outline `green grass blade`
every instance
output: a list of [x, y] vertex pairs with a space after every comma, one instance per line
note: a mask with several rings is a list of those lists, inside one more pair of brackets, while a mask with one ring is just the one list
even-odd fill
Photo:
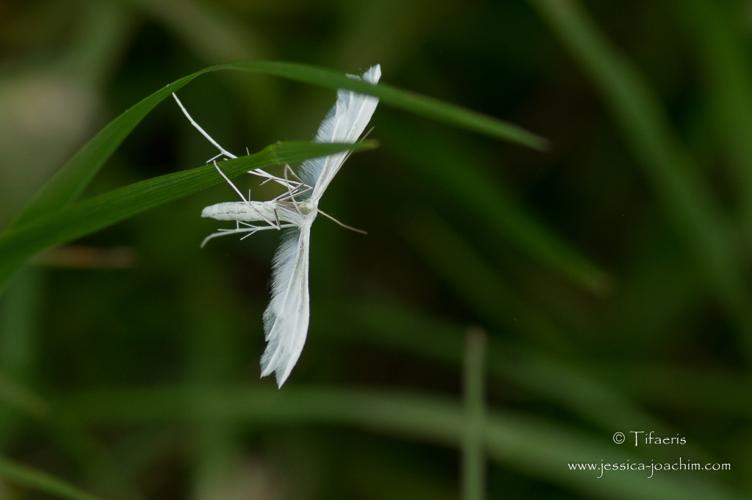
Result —
[[47, 410], [46, 403], [22, 385], [34, 383], [38, 366], [39, 349], [38, 320], [41, 315], [42, 279], [38, 270], [29, 269], [16, 275], [0, 305], [0, 449], [6, 449], [21, 422], [17, 414], [18, 410], [32, 416], [42, 416]]
[[[721, 419], [739, 418], [749, 420], [752, 416], [752, 400], [748, 397], [752, 379], [748, 374], [727, 368], [711, 369], [652, 363], [645, 363], [640, 365], [598, 366], [602, 379], [611, 381], [616, 389], [647, 406], [665, 412], [690, 414], [705, 417]], [[676, 391], [676, 380], [681, 380], [684, 385], [693, 389], [690, 391]], [[709, 406], [708, 401], [713, 401]]]
[[308, 65], [278, 62], [242, 62], [228, 64], [219, 67], [256, 71], [261, 67], [264, 73], [333, 89], [344, 88], [379, 97], [382, 103], [435, 121], [470, 130], [499, 139], [542, 150], [547, 146], [546, 140], [515, 125], [432, 98], [384, 84], [372, 85], [362, 81], [349, 78], [337, 72]]
[[673, 9], [684, 21], [691, 41], [695, 44], [697, 53], [703, 66], [708, 98], [710, 99], [717, 138], [725, 146], [736, 180], [734, 185], [739, 195], [741, 214], [747, 237], [752, 237], [752, 141], [749, 134], [752, 129], [752, 67], [749, 62], [743, 34], [732, 21], [732, 3], [727, 4], [711, 0], [691, 0], [681, 4], [681, 8]]
[[708, 282], [737, 325], [748, 358], [752, 358], [752, 317], [748, 306], [750, 298], [744, 282], [744, 266], [736, 250], [731, 228], [716, 202], [707, 191], [703, 180], [697, 176], [698, 169], [669, 126], [668, 121], [656, 97], [636, 70], [611, 47], [578, 2], [571, 0], [531, 0], [591, 78], [610, 108], [669, 218], [704, 272]]
[[23, 466], [17, 464], [0, 457], [0, 476], [11, 482], [25, 487], [31, 490], [42, 492], [55, 498], [61, 498], [75, 500], [95, 500], [100, 497], [93, 496], [59, 479], [42, 472]]
[[[188, 307], [187, 327], [181, 337], [185, 343], [187, 378], [193, 387], [209, 387], [217, 385], [230, 378], [232, 368], [238, 365], [238, 358], [243, 351], [241, 347], [241, 337], [231, 319], [238, 306], [237, 300], [227, 282], [228, 275], [213, 267], [210, 262], [205, 266], [197, 266], [193, 274], [205, 287], [183, 287], [184, 300]], [[214, 491], [220, 488], [234, 468], [243, 460], [241, 449], [242, 440], [233, 426], [215, 426], [199, 418], [193, 425], [191, 432], [192, 446], [191, 461], [193, 465], [192, 483], [193, 499], [200, 500], [215, 498]], [[205, 288], [213, 290], [216, 300], [211, 307], [206, 307]], [[197, 399], [196, 407], [205, 403]], [[207, 330], [213, 332], [211, 336], [206, 335]]]
[[485, 452], [483, 443], [485, 411], [485, 385], [486, 341], [485, 333], [481, 330], [474, 329], [467, 333], [465, 343], [464, 382], [465, 414], [466, 421], [464, 430], [463, 453], [463, 469], [462, 469], [464, 500], [483, 500], [485, 496]]
[[430, 213], [422, 213], [414, 216], [402, 231], [406, 240], [431, 268], [446, 282], [447, 288], [475, 314], [476, 319], [529, 339], [539, 345], [543, 345], [564, 351], [570, 348], [561, 340], [566, 337], [558, 326], [535, 305], [522, 298], [476, 250], [458, 235], [456, 231], [439, 217]]
[[[604, 381], [600, 373], [591, 375], [575, 364], [501, 339], [498, 334], [488, 338], [487, 355], [489, 376], [510, 382], [524, 392], [557, 404], [591, 424], [607, 430], [617, 427], [641, 426], [662, 431], [666, 426], [637, 406], [614, 387]], [[343, 301], [315, 304], [322, 332], [334, 338], [339, 345], [356, 341], [375, 348], [385, 348], [441, 363], [456, 370], [461, 364], [463, 326], [443, 318], [436, 318], [406, 306], [371, 300], [367, 302]], [[355, 338], [352, 331], [357, 331]]]
[[[195, 390], [173, 386], [147, 389], [107, 389], [72, 395], [58, 402], [60, 406], [92, 425], [123, 425], [165, 423], [172, 425], [196, 417], [195, 409], [209, 422], [245, 424], [257, 431], [263, 426], [306, 425], [322, 424], [360, 428], [389, 435], [459, 447], [462, 441], [465, 422], [463, 407], [449, 399], [412, 393], [381, 392], [371, 390], [286, 387], [284, 391], [243, 387], [218, 387]], [[589, 435], [573, 428], [537, 419], [530, 416], [488, 411], [485, 420], [483, 441], [490, 458], [508, 467], [576, 491], [589, 497], [624, 500], [712, 499], [741, 500], [742, 496], [705, 476], [688, 477], [665, 473], [649, 478], [644, 473], [614, 472], [602, 481], [596, 480], [595, 473], [569, 471], [568, 462], [610, 463], [632, 461], [651, 461], [629, 449], [616, 447], [610, 441], [610, 434]], [[194, 402], [199, 400], [207, 402], [197, 408]]]
[[386, 104], [432, 119], [494, 137], [539, 149], [545, 148], [545, 140], [514, 125], [446, 103], [383, 84], [375, 86], [348, 77], [344, 74], [307, 65], [268, 61], [251, 61], [211, 66], [171, 82], [127, 110], [107, 125], [66, 163], [35, 197], [17, 219], [17, 223], [26, 222], [40, 215], [59, 209], [77, 198], [116, 149], [141, 121], [147, 115], [166, 98], [203, 74], [224, 70], [234, 70], [275, 76], [332, 89], [346, 88], [377, 96]]
[[[0, 287], [5, 282], [12, 272], [28, 258], [45, 249], [71, 241], [126, 219], [147, 210], [224, 182], [211, 164], [204, 166], [156, 177], [129, 185], [69, 206], [39, 217], [26, 224], [12, 228], [0, 237]], [[280, 164], [300, 162], [310, 158], [320, 157], [347, 150], [360, 150], [374, 146], [370, 141], [356, 144], [329, 144], [292, 142], [274, 144], [253, 155], [222, 162], [222, 169], [228, 177], [238, 176], [253, 168]]]
[[[415, 130], [407, 131], [396, 122], [388, 122], [386, 127], [380, 130], [380, 136], [392, 146], [398, 157], [416, 170], [422, 183], [430, 184], [431, 189], [441, 189], [443, 203], [453, 203], [470, 217], [477, 219], [496, 232], [499, 241], [514, 245], [538, 262], [563, 275], [576, 284], [594, 293], [604, 294], [611, 287], [611, 278], [605, 271], [552, 231], [517, 203], [496, 179], [486, 174], [481, 164], [482, 154], [451, 138]], [[441, 148], [434, 147], [440, 142]]]
[[14, 222], [14, 225], [18, 225], [50, 212], [58, 210], [72, 202], [80, 195], [108, 159], [145, 116], [167, 97], [187, 84], [203, 72], [198, 72], [175, 81], [147, 97], [121, 114], [101, 130], [69, 160], [56, 173], [35, 196]]
[[83, 430], [76, 427], [74, 422], [65, 421], [53, 412], [46, 399], [30, 388], [39, 381], [37, 320], [40, 316], [40, 301], [42, 293], [42, 269], [30, 266], [14, 276], [0, 309], [0, 449], [10, 449], [18, 443], [14, 440], [33, 426], [34, 431], [40, 438], [39, 427], [45, 428], [44, 434], [57, 444], [84, 474], [86, 484], [106, 486], [109, 490], [123, 493], [123, 498], [138, 498], [137, 496], [124, 494], [132, 491], [131, 485], [122, 477], [120, 469], [110, 455], [101, 450], [100, 444]]

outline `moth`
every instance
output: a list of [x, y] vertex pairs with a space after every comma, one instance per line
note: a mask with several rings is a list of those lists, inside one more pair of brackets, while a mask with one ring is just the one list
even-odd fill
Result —
[[[216, 160], [237, 158], [213, 139], [190, 115], [177, 96], [173, 94], [174, 99], [190, 123], [218, 150], [218, 154], [209, 160], [221, 175], [239, 196], [241, 200], [215, 204], [204, 208], [200, 216], [217, 220], [235, 222], [235, 228], [220, 229], [206, 238], [202, 245], [216, 237], [238, 235], [243, 239], [260, 231], [271, 230], [283, 231], [282, 240], [273, 259], [273, 266], [270, 302], [263, 315], [266, 347], [260, 361], [262, 378], [274, 373], [279, 388], [284, 384], [298, 360], [306, 340], [310, 316], [309, 293], [309, 255], [312, 225], [319, 214], [349, 229], [357, 230], [340, 222], [319, 208], [320, 199], [350, 154], [346, 152], [303, 162], [297, 174], [290, 166], [285, 166], [284, 176], [275, 176], [262, 169], [250, 170], [250, 174], [280, 185], [285, 192], [271, 200], [259, 201], [251, 200], [250, 191], [247, 197], [224, 175]], [[322, 122], [315, 136], [315, 142], [355, 143], [363, 134], [378, 104], [378, 98], [340, 89], [335, 103]], [[360, 76], [348, 75], [376, 85], [381, 75], [380, 65], [375, 65]]]

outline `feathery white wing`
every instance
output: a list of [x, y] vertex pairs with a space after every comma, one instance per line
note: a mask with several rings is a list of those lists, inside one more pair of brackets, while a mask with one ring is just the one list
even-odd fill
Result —
[[[315, 138], [316, 142], [326, 143], [331, 142], [354, 143], [364, 131], [370, 120], [378, 104], [378, 98], [357, 93], [342, 89], [337, 92], [337, 100], [334, 106], [329, 112], [321, 124]], [[317, 203], [347, 157], [346, 152], [323, 158], [305, 161], [302, 165], [300, 170], [303, 181], [314, 188], [310, 197]], [[361, 76], [364, 81], [374, 84], [379, 81], [381, 74], [380, 65], [374, 65]]]
[[309, 321], [309, 302], [308, 279], [310, 235], [310, 224], [304, 224], [298, 228], [286, 231], [274, 258], [272, 285], [272, 298], [264, 314], [264, 326], [267, 345], [261, 359], [262, 377], [275, 372], [277, 384], [280, 388], [290, 374], [302, 351], [306, 338]]
[[[288, 189], [288, 194], [263, 202], [247, 200], [214, 162], [217, 170], [240, 196], [242, 202], [221, 203], [205, 208], [201, 216], [237, 222], [234, 229], [220, 230], [205, 239], [241, 233], [245, 238], [259, 231], [294, 226], [285, 231], [282, 242], [274, 257], [271, 300], [264, 314], [264, 328], [267, 345], [261, 360], [262, 377], [275, 373], [277, 384], [281, 387], [289, 376], [301, 353], [305, 342], [309, 323], [309, 297], [308, 282], [310, 230], [317, 213], [318, 202], [347, 157], [347, 153], [340, 153], [326, 158], [306, 161], [301, 167], [300, 174], [304, 184], [271, 175], [259, 169], [249, 172], [278, 183]], [[315, 138], [317, 143], [333, 142], [354, 143], [363, 133], [378, 104], [378, 98], [339, 89], [336, 102], [320, 126]], [[176, 101], [193, 126], [219, 150], [219, 156], [234, 158], [233, 154], [223, 148], [194, 121], [175, 94]], [[374, 65], [359, 78], [374, 85], [379, 81], [381, 74], [380, 65]]]

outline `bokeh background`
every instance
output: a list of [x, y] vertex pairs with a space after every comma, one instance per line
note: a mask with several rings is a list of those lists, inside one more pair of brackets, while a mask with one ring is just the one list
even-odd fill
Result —
[[[235, 197], [225, 185], [144, 214], [36, 259], [0, 298], [0, 443], [3, 459], [43, 471], [99, 496], [116, 499], [481, 498], [478, 484], [489, 498], [750, 498], [752, 439], [749, 368], [752, 344], [749, 274], [752, 235], [752, 5], [747, 1], [485, 1], [121, 0], [3, 0], [0, 4], [0, 225], [6, 225], [54, 171], [109, 120], [168, 81], [210, 64], [241, 59], [289, 60], [358, 73], [378, 61], [387, 82], [516, 123], [550, 140], [543, 153], [485, 138], [381, 106], [372, 122], [379, 150], [353, 155], [327, 192], [321, 208], [370, 233], [361, 237], [320, 218], [313, 230], [311, 260], [312, 320], [307, 347], [284, 389], [258, 377], [271, 258], [279, 235], [217, 240], [202, 250], [198, 243], [219, 224], [198, 218], [203, 206]], [[256, 150], [281, 139], [308, 140], [334, 99], [333, 92], [268, 77], [223, 73], [201, 77], [179, 93], [196, 118], [231, 151]], [[87, 195], [200, 164], [215, 153], [188, 125], [172, 102], [165, 101], [140, 125], [96, 179]], [[674, 461], [678, 458], [733, 464], [731, 472], [606, 473], [568, 471], [568, 461]], [[685, 446], [638, 447], [612, 444], [612, 433], [631, 429], [687, 438]], [[48, 498], [17, 481], [0, 482], [0, 498]]]

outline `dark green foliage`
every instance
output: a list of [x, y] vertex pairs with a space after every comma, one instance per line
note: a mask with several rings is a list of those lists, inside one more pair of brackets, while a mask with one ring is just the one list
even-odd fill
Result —
[[[534, 0], [527, 2], [307, 2], [303, 1], [9, 1], [0, 8], [0, 51], [10, 56], [0, 75], [0, 153], [0, 279], [0, 497], [144, 499], [321, 498], [479, 498], [740, 499], [749, 497], [750, 446], [750, 269], [752, 70], [749, 63], [749, 9], [744, 1], [601, 2]], [[198, 218], [201, 207], [236, 197], [209, 165], [189, 169], [216, 153], [185, 121], [168, 96], [177, 89], [192, 113], [227, 149], [254, 153], [222, 164], [224, 171], [260, 200], [278, 193], [240, 174], [252, 167], [294, 163], [344, 146], [294, 142], [309, 139], [341, 86], [381, 97], [364, 153], [351, 156], [322, 201], [322, 209], [370, 234], [359, 236], [320, 219], [313, 230], [311, 256], [311, 330], [302, 358], [282, 391], [257, 377], [271, 258], [279, 237], [271, 231], [240, 242], [227, 238], [199, 250], [199, 241], [219, 224]], [[604, 477], [568, 470], [567, 462], [674, 462], [677, 458], [733, 464], [731, 472], [613, 472]], [[687, 445], [647, 448], [613, 444], [612, 433], [634, 429], [687, 437]], [[381, 62], [386, 83], [373, 88], [344, 76]]]

